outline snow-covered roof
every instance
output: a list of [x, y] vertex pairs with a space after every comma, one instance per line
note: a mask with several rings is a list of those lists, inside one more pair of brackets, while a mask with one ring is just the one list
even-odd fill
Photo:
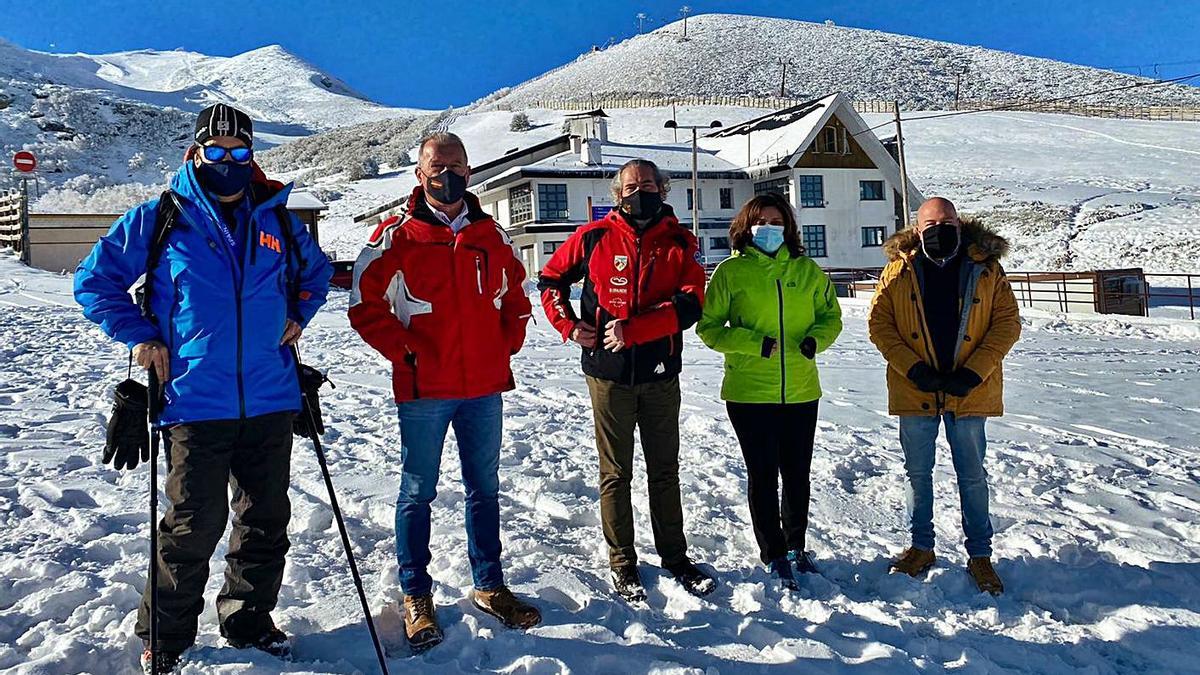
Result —
[[287, 209], [298, 210], [327, 210], [328, 206], [318, 199], [312, 193], [304, 191], [293, 190], [288, 196], [287, 205]]
[[832, 94], [825, 97], [771, 113], [703, 136], [699, 141], [700, 147], [715, 153], [724, 160], [742, 166], [760, 166], [770, 164], [782, 164], [795, 153], [798, 148], [806, 148], [825, 123], [838, 98], [838, 94]]

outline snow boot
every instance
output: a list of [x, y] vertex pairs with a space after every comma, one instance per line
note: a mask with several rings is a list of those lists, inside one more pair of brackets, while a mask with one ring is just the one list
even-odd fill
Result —
[[778, 582], [779, 586], [783, 589], [792, 591], [799, 590], [799, 587], [794, 576], [790, 562], [787, 558], [779, 558], [768, 563], [768, 570], [772, 578]]
[[442, 642], [444, 635], [436, 620], [434, 603], [431, 594], [421, 596], [405, 596], [404, 601], [404, 614], [405, 634], [411, 648], [415, 651], [424, 651]]
[[181, 652], [176, 652], [159, 649], [153, 656], [150, 650], [146, 648], [141, 657], [140, 662], [144, 675], [168, 675], [176, 672], [182, 663]]
[[890, 571], [903, 573], [913, 577], [918, 577], [936, 564], [936, 558], [933, 551], [910, 547], [903, 552], [890, 566]]
[[539, 624], [542, 618], [538, 609], [519, 599], [504, 585], [491, 590], [472, 590], [470, 599], [476, 608], [498, 619], [508, 628], [523, 629], [531, 628]]
[[288, 660], [291, 655], [291, 644], [287, 636], [276, 627], [272, 626], [268, 630], [256, 638], [248, 640], [244, 639], [227, 637], [227, 642], [233, 647], [237, 649], [253, 648], [281, 659]]
[[618, 595], [628, 603], [644, 603], [647, 599], [647, 595], [639, 574], [636, 564], [631, 564], [611, 569], [611, 577], [614, 588]]
[[800, 574], [819, 574], [819, 570], [815, 564], [815, 560], [811, 552], [796, 550], [792, 550], [788, 552], [787, 559], [794, 569], [795, 573]]
[[971, 557], [968, 562], [967, 569], [980, 591], [989, 593], [994, 596], [1002, 595], [1004, 589], [1002, 581], [992, 566], [990, 558], [986, 557]]
[[689, 560], [685, 559], [683, 562], [667, 567], [667, 571], [671, 573], [676, 581], [682, 585], [688, 592], [695, 596], [702, 597], [712, 593], [716, 588], [715, 578], [701, 570]]

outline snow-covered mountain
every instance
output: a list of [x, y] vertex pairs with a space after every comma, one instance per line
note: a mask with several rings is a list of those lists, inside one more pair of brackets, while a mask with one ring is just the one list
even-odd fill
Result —
[[261, 131], [289, 135], [302, 135], [358, 123], [411, 114], [412, 110], [384, 106], [367, 99], [343, 82], [274, 44], [231, 57], [210, 56], [181, 50], [169, 51], [141, 50], [99, 55], [77, 54], [53, 54], [27, 50], [0, 40], [0, 84], [6, 79], [33, 84], [58, 85], [79, 89], [99, 89], [128, 100], [193, 112], [216, 101], [233, 104], [263, 123]]
[[[961, 100], [1040, 99], [1146, 82], [1145, 78], [1006, 52], [881, 32], [793, 20], [713, 13], [690, 18], [684, 40], [682, 22], [676, 22], [605, 49], [583, 55], [574, 62], [515, 87], [495, 103], [517, 107], [550, 99], [587, 100], [590, 95], [778, 95], [783, 72], [780, 59], [788, 60], [786, 95], [810, 99], [840, 90], [859, 100], [899, 100], [904, 108], [943, 109], [953, 102], [957, 75], [961, 73]], [[1094, 102], [1142, 105], [1200, 105], [1200, 88], [1176, 85], [1134, 89], [1109, 94]]]

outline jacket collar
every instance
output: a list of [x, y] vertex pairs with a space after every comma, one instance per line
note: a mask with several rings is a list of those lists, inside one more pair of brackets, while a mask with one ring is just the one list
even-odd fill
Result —
[[[408, 202], [408, 216], [434, 227], [443, 227], [450, 229], [441, 220], [436, 217], [426, 201], [423, 187], [419, 185], [411, 192]], [[467, 191], [464, 196], [465, 207], [467, 211], [467, 219], [470, 224], [482, 220], [492, 221], [492, 216], [483, 210], [477, 196]]]
[[679, 222], [671, 206], [664, 203], [657, 219], [638, 232], [632, 224], [628, 222], [623, 214], [616, 208], [610, 211], [605, 218], [610, 225], [631, 236], [644, 235], [663, 227], [664, 225], [669, 228], [679, 226]]
[[[974, 262], [982, 264], [997, 262], [1009, 253], [1010, 245], [1006, 239], [977, 220], [969, 217], [963, 219], [961, 232], [966, 253]], [[889, 261], [904, 260], [910, 262], [920, 249], [920, 238], [917, 234], [915, 228], [910, 227], [891, 236], [883, 245]]]

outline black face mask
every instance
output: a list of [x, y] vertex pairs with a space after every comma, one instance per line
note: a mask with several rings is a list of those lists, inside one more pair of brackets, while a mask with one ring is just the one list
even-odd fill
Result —
[[635, 220], [649, 220], [657, 216], [663, 205], [661, 193], [639, 190], [622, 198], [621, 203], [621, 211]]
[[196, 170], [198, 181], [204, 190], [218, 197], [232, 197], [245, 190], [249, 185], [253, 171], [253, 167], [251, 163], [241, 164], [229, 162], [221, 162], [213, 163], [201, 162]]
[[448, 168], [439, 174], [428, 178], [424, 188], [427, 195], [442, 204], [448, 205], [457, 204], [465, 196], [468, 180]]
[[943, 265], [957, 254], [960, 246], [960, 236], [959, 227], [949, 224], [938, 224], [925, 229], [921, 236], [921, 246], [926, 257], [937, 264]]

